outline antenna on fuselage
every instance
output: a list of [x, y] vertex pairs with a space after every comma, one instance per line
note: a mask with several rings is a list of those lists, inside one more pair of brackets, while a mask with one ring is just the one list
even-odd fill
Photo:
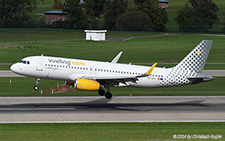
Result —
[[44, 54], [41, 55], [41, 56], [42, 57]]

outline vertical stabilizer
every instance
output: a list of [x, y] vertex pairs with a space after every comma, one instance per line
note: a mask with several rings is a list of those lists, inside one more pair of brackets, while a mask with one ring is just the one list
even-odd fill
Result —
[[196, 46], [178, 65], [172, 68], [170, 72], [164, 80], [160, 82], [159, 87], [171, 87], [181, 85], [193, 84], [202, 82], [212, 80], [212, 77], [210, 76], [202, 75], [201, 73], [203, 69], [206, 62], [207, 58], [209, 54], [210, 49], [212, 45], [213, 41], [205, 40], [204, 40]]
[[196, 46], [177, 66], [175, 66], [175, 69], [177, 69], [181, 71], [189, 71], [194, 72], [198, 74], [201, 73], [205, 65], [205, 63], [207, 59], [210, 49], [212, 45], [213, 41], [208, 40], [204, 40]]

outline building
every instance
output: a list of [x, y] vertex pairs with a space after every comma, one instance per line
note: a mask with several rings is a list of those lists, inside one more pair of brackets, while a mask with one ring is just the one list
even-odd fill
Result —
[[164, 8], [168, 8], [168, 5], [169, 1], [167, 0], [159, 0], [159, 7]]
[[86, 32], [86, 40], [102, 41], [106, 40], [105, 39], [105, 32], [106, 34], [107, 30], [86, 30], [83, 32]]
[[52, 11], [48, 11], [44, 12], [44, 17], [45, 15], [46, 21], [47, 21], [51, 23], [55, 21], [59, 21], [59, 20], [63, 21], [67, 19], [67, 15], [66, 17], [67, 12], [62, 11], [58, 10], [54, 10]]

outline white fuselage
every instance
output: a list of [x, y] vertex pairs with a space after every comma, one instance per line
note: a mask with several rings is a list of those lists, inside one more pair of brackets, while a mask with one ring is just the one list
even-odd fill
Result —
[[[75, 81], [75, 79], [80, 78], [87, 76], [94, 78], [99, 76], [104, 77], [114, 77], [125, 76], [123, 77], [130, 76], [139, 76], [145, 74], [149, 69], [149, 67], [145, 66], [134, 65], [115, 63], [95, 61], [82, 60], [78, 59], [72, 59], [55, 57], [41, 56], [34, 56], [30, 57], [23, 58], [21, 62], [14, 64], [11, 68], [12, 71], [18, 74], [30, 77], [38, 78], [43, 79], [47, 79], [67, 81]], [[159, 68], [155, 67], [153, 71], [149, 76], [138, 78], [138, 81], [134, 82], [130, 81], [125, 83], [121, 83], [117, 86], [141, 87], [146, 88], [150, 88], [159, 87], [160, 82], [166, 79], [169, 73], [171, 72], [172, 68], [168, 69], [164, 68]], [[29, 60], [29, 64], [27, 63]]]
[[[171, 87], [192, 84], [196, 84], [213, 80], [213, 76], [208, 76], [201, 73], [204, 67], [211, 47], [213, 42], [208, 40], [203, 40], [179, 63], [175, 67], [167, 69], [165, 68], [159, 68], [155, 67], [157, 63], [153, 64], [152, 67], [124, 64], [117, 63], [122, 53], [121, 51], [111, 62], [90, 61], [86, 60], [53, 57], [43, 56], [33, 56], [24, 58], [20, 62], [15, 64], [11, 66], [11, 70], [16, 73], [22, 75], [35, 78], [38, 80], [41, 78], [44, 79], [49, 79], [67, 81], [67, 84], [73, 84], [75, 88], [82, 90], [98, 90], [99, 95], [105, 95], [109, 100], [112, 96], [109, 91], [109, 87], [135, 87], [148, 88]], [[36, 85], [33, 89], [37, 90], [38, 81], [36, 80]], [[107, 89], [107, 93], [103, 92], [105, 87]]]

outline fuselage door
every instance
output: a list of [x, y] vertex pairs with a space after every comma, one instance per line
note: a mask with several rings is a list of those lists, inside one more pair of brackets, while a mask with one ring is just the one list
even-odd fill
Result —
[[43, 71], [43, 58], [41, 57], [37, 59], [37, 65], [36, 70], [39, 71]]

